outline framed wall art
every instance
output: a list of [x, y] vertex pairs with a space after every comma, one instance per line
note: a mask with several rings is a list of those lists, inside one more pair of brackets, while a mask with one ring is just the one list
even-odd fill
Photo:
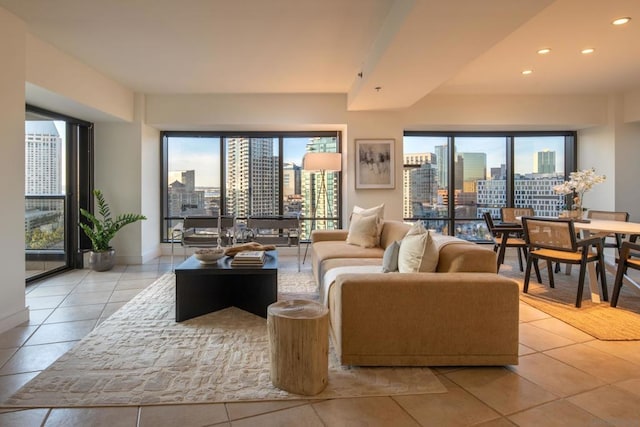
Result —
[[394, 151], [395, 139], [356, 139], [355, 156], [355, 161], [356, 189], [391, 189], [395, 188]]

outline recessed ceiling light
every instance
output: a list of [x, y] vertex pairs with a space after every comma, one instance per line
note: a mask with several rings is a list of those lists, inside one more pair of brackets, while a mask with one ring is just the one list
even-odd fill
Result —
[[594, 52], [596, 50], [593, 48], [586, 48], [580, 51], [582, 52], [580, 53], [585, 54], [590, 54]]
[[537, 53], [543, 55], [547, 54], [551, 52], [551, 49], [549, 48], [542, 48], [537, 51]]
[[622, 18], [618, 18], [612, 21], [612, 24], [617, 26], [626, 24], [627, 23], [632, 19], [629, 17], [620, 17]]
[[527, 69], [520, 72], [524, 75], [528, 75], [533, 73], [533, 70], [529, 69]]

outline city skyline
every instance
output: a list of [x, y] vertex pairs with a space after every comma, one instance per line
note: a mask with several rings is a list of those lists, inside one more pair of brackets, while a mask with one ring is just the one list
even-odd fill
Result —
[[[196, 180], [196, 187], [205, 188], [220, 187], [219, 170], [212, 170], [211, 165], [220, 164], [220, 138], [216, 137], [209, 138], [177, 137], [171, 137], [172, 144], [169, 144], [168, 153], [173, 168], [169, 170], [169, 182], [173, 182], [172, 176], [178, 176], [183, 170], [199, 170]], [[283, 163], [293, 163], [298, 166], [302, 166], [302, 159], [306, 151], [307, 145], [311, 138], [284, 138]]]
[[[548, 137], [515, 137], [516, 143], [514, 165], [516, 174], [524, 175], [534, 173], [534, 161], [537, 152], [548, 150], [556, 152], [556, 173], [564, 173], [563, 167], [564, 163], [564, 137], [556, 136]], [[485, 152], [487, 156], [487, 179], [489, 179], [491, 168], [498, 168], [506, 163], [505, 137], [457, 137], [456, 142], [465, 148], [457, 150], [463, 152]], [[447, 145], [447, 137], [404, 137], [403, 154], [422, 153], [433, 153], [435, 150], [429, 148], [435, 145]], [[486, 149], [487, 146], [500, 146], [500, 152], [496, 149]]]

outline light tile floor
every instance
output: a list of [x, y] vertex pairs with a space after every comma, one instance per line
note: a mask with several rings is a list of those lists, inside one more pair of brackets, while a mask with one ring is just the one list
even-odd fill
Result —
[[[291, 401], [112, 408], [0, 410], [0, 426], [129, 426], [295, 426], [513, 426], [640, 426], [640, 341], [616, 342], [598, 340], [521, 302], [520, 307], [520, 362], [518, 366], [465, 368], [455, 367], [433, 369], [449, 392], [441, 394], [356, 398], [319, 401]], [[88, 332], [160, 276], [171, 269], [169, 257], [163, 257], [144, 265], [117, 266], [113, 271], [97, 273], [86, 270], [70, 272], [27, 287], [27, 304], [32, 308], [30, 321], [0, 335], [0, 402], [4, 400], [70, 348]], [[280, 256], [280, 263], [295, 263], [295, 257]]]

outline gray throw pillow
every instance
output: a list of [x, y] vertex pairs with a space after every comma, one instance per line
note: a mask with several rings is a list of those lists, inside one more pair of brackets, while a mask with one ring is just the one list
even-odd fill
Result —
[[400, 241], [394, 241], [386, 248], [383, 257], [383, 262], [382, 269], [383, 273], [396, 272], [398, 271], [398, 258], [400, 245]]

